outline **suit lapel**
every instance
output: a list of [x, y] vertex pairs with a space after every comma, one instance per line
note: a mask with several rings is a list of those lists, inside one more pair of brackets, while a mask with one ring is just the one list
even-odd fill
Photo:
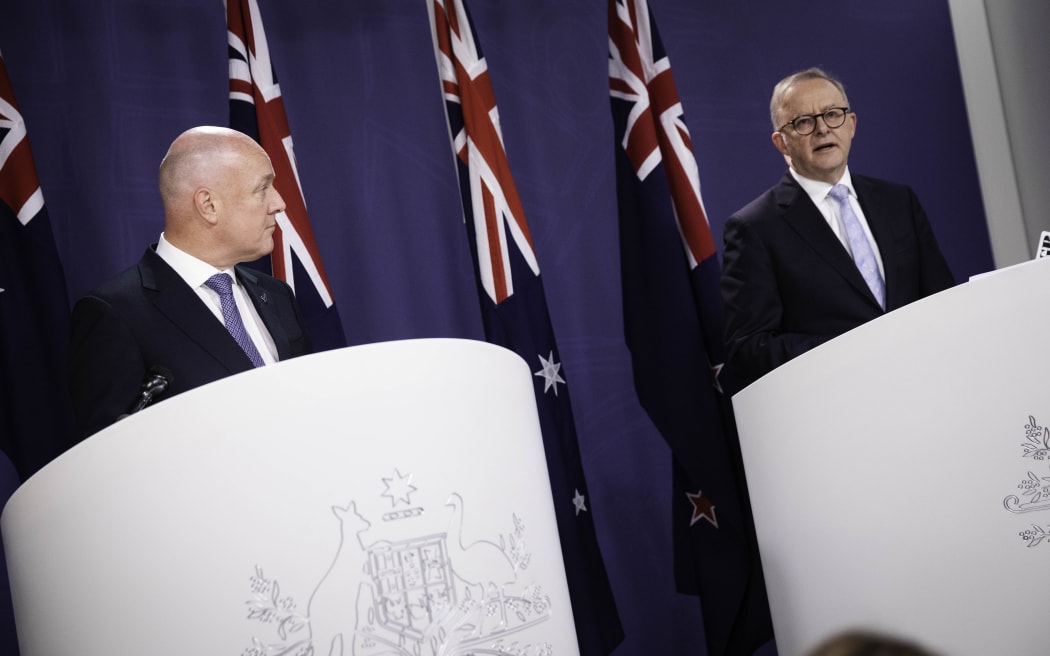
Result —
[[276, 301], [262, 285], [257, 274], [248, 267], [238, 266], [235, 269], [239, 281], [244, 287], [255, 308], [270, 334], [278, 353], [278, 360], [289, 359], [292, 355], [290, 349], [290, 340], [282, 326]]
[[897, 307], [896, 294], [900, 277], [900, 264], [896, 250], [892, 246], [896, 239], [895, 233], [894, 210], [885, 201], [884, 194], [880, 193], [879, 187], [866, 178], [853, 175], [852, 180], [860, 204], [879, 250], [883, 266], [887, 310]]
[[861, 294], [869, 297], [872, 303], [878, 305], [851, 256], [836, 236], [819, 210], [801, 187], [788, 171], [774, 190], [776, 201], [787, 224], [794, 230], [813, 248], [814, 252]]
[[150, 248], [138, 264], [143, 287], [152, 292], [155, 307], [173, 324], [232, 373], [239, 373], [253, 368], [251, 361], [232, 338], [228, 332], [185, 281]]

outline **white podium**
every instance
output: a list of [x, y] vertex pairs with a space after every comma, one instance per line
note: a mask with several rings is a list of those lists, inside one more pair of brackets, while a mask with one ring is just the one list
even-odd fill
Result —
[[881, 317], [786, 364], [734, 396], [734, 404], [780, 656], [801, 655], [835, 631], [860, 627], [910, 638], [947, 656], [1040, 656], [1050, 653], [1045, 584], [1050, 574], [1050, 390], [1047, 378], [1047, 348], [1050, 343], [1050, 258], [995, 272]]
[[437, 339], [384, 343], [307, 356], [225, 379], [154, 405], [95, 435], [54, 461], [17, 490], [3, 512], [2, 526], [22, 656], [142, 654], [303, 655], [578, 654], [531, 379], [526, 363], [509, 351], [481, 342]]

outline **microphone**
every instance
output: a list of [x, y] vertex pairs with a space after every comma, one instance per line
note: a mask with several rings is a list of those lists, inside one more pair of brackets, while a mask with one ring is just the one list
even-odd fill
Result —
[[136, 413], [144, 408], [152, 401], [154, 397], [166, 391], [173, 381], [173, 375], [171, 371], [165, 367], [161, 366], [154, 366], [149, 369], [146, 376], [143, 380], [140, 395], [136, 402], [126, 414], [121, 417]]

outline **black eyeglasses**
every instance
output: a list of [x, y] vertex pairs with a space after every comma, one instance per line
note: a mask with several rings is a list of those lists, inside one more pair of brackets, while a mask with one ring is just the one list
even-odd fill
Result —
[[789, 124], [801, 137], [810, 134], [815, 130], [817, 118], [821, 118], [827, 127], [832, 129], [840, 127], [844, 124], [847, 115], [850, 111], [848, 107], [834, 107], [820, 114], [804, 115], [799, 116], [786, 123], [778, 129], [778, 132], [784, 130]]

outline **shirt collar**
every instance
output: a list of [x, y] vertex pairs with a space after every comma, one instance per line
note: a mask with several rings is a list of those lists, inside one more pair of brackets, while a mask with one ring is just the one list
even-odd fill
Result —
[[[811, 179], [801, 175], [792, 168], [789, 168], [789, 172], [812, 200], [817, 205], [825, 201], [829, 192], [834, 185], [821, 181]], [[837, 184], [844, 184], [849, 190], [850, 195], [856, 199], [857, 195], [853, 187], [850, 173], [847, 167]]]
[[217, 273], [228, 273], [233, 279], [235, 286], [237, 282], [237, 277], [232, 269], [221, 270], [176, 247], [166, 240], [165, 235], [161, 233], [156, 250], [157, 254], [178, 273], [181, 278], [192, 288], [200, 287], [213, 275]]

